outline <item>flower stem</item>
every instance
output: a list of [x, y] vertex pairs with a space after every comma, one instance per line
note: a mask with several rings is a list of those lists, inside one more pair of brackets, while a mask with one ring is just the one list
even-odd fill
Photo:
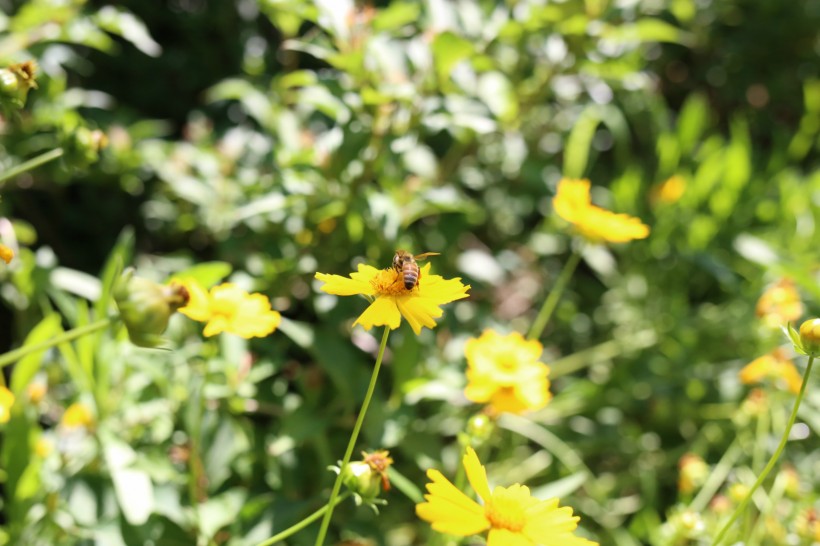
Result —
[[799, 407], [803, 399], [814, 360], [814, 356], [810, 356], [801, 386], [801, 387], [779, 445], [756, 481], [713, 541], [711, 546], [718, 546], [732, 525], [742, 513], [748, 504], [757, 488], [760, 486], [773, 468], [783, 451], [788, 440], [793, 425], [796, 419]]
[[[277, 542], [283, 540], [304, 528], [327, 512], [331, 505], [332, 504], [328, 503], [305, 518], [297, 523], [260, 543], [256, 546], [271, 546]], [[334, 507], [345, 500], [350, 496], [350, 492], [345, 492], [336, 498], [333, 505]]]
[[389, 336], [390, 328], [386, 326], [384, 331], [375, 365], [373, 370], [368, 388], [353, 430], [336, 479], [331, 494], [327, 509], [324, 515], [316, 541], [314, 546], [323, 546], [331, 518], [339, 492], [345, 467], [348, 465], [366, 414], [369, 405], [375, 389], [387, 342]]
[[43, 351], [56, 346], [102, 329], [112, 324], [113, 318], [105, 318], [87, 325], [70, 330], [63, 333], [48, 340], [33, 344], [23, 346], [19, 348], [0, 355], [0, 369], [15, 362], [20, 359], [32, 353]]
[[535, 340], [539, 339], [559, 301], [562, 294], [571, 276], [579, 262], [581, 257], [580, 248], [571, 254], [559, 276], [552, 288], [531, 327], [527, 337], [528, 339]]
[[60, 157], [64, 154], [64, 150], [61, 148], [55, 148], [20, 164], [4, 172], [0, 173], [0, 182], [3, 182], [14, 177]]

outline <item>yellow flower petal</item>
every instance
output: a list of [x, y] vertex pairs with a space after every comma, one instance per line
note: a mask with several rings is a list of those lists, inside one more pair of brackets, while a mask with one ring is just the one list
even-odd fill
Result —
[[469, 483], [474, 490], [485, 502], [490, 499], [491, 495], [485, 468], [480, 462], [475, 451], [472, 447], [467, 447], [466, 453], [463, 458], [463, 463]]
[[467, 536], [475, 534], [487, 529], [490, 525], [481, 506], [461, 492], [438, 471], [431, 469], [426, 473], [432, 483], [427, 484], [428, 495], [424, 495], [427, 502], [416, 505], [416, 513], [422, 519], [431, 523], [434, 530], [444, 533], [460, 536]]
[[224, 283], [211, 289], [209, 293], [204, 291], [198, 284], [190, 280], [182, 280], [188, 290], [190, 298], [187, 305], [179, 309], [181, 313], [195, 320], [207, 323], [202, 334], [208, 337], [224, 332], [232, 333], [244, 338], [263, 337], [273, 332], [281, 323], [281, 314], [271, 309], [269, 298], [261, 294], [249, 294], [233, 283]]
[[203, 322], [208, 320], [210, 316], [208, 293], [196, 282], [191, 279], [178, 279], [178, 282], [182, 284], [188, 292], [189, 296], [189, 300], [186, 305], [178, 309], [180, 313], [194, 320]]
[[553, 208], [560, 217], [572, 224], [583, 237], [594, 243], [605, 242], [626, 242], [636, 239], [641, 239], [649, 236], [649, 227], [645, 225], [638, 219], [625, 214], [617, 214], [591, 204], [590, 197], [590, 181], [584, 180], [562, 179], [559, 183], [556, 195], [553, 201]]
[[487, 546], [533, 546], [537, 543], [529, 539], [525, 535], [501, 528], [494, 528], [489, 531], [487, 542]]
[[374, 326], [379, 326], [383, 325], [387, 326], [391, 329], [395, 329], [399, 327], [401, 320], [401, 316], [395, 300], [391, 298], [377, 298], [357, 319], [353, 325], [359, 324], [368, 330]]
[[4, 245], [0, 244], [0, 257], [6, 264], [10, 263], [14, 256], [12, 249]]
[[0, 386], [0, 423], [6, 423], [9, 421], [11, 414], [11, 409], [15, 401], [15, 396], [9, 389], [3, 386]]
[[326, 283], [321, 288], [322, 291], [330, 294], [342, 296], [347, 296], [360, 294], [365, 295], [374, 295], [375, 291], [374, 287], [371, 282], [380, 270], [364, 264], [359, 264], [357, 272], [351, 274], [349, 278], [338, 275], [319, 273], [315, 273], [315, 278]]

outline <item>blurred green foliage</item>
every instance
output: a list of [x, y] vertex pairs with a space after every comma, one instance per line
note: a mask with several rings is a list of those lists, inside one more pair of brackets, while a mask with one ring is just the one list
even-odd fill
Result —
[[[134, 265], [141, 275], [160, 280], [200, 262], [215, 261], [236, 283], [268, 295], [285, 319], [280, 331], [263, 340], [202, 339], [196, 326], [176, 316], [167, 335], [175, 350], [163, 352], [134, 348], [123, 334], [102, 332], [16, 363], [10, 384], [19, 401], [2, 437], [3, 542], [18, 545], [255, 544], [322, 506], [333, 476], [324, 470], [340, 458], [371, 369], [376, 340], [350, 325], [364, 305], [315, 292], [314, 271], [345, 274], [361, 262], [388, 266], [395, 248], [440, 252], [434, 269], [472, 284], [471, 298], [448, 308], [436, 329], [415, 337], [406, 327], [391, 336], [387, 366], [360, 441], [362, 449], [388, 448], [405, 483], [378, 515], [344, 504], [337, 509], [333, 538], [365, 537], [389, 545], [434, 544], [434, 534], [412, 514], [428, 466], [455, 475], [459, 435], [476, 412], [463, 397], [463, 341], [487, 327], [525, 331], [570, 252], [570, 240], [551, 211], [551, 197], [561, 176], [589, 177], [596, 204], [640, 217], [653, 228], [649, 240], [588, 250], [544, 337], [546, 363], [555, 362], [552, 404], [532, 417], [502, 419], [483, 456], [499, 483], [527, 482], [541, 498], [556, 494], [581, 514], [583, 531], [604, 545], [699, 544], [660, 527], [679, 500], [677, 460], [691, 450], [714, 464], [736, 440], [753, 443], [753, 425], [731, 421], [745, 392], [736, 375], [742, 365], [786, 340], [758, 325], [754, 304], [767, 284], [785, 275], [795, 280], [811, 314], [818, 312], [820, 92], [820, 9], [817, 2], [537, 0], [396, 0], [369, 5], [345, 0], [169, 0], [164, 3], [37, 0], [0, 0], [0, 66], [36, 59], [38, 85], [23, 108], [0, 117], [0, 170], [60, 146], [63, 157], [1, 184], [0, 235], [19, 244], [13, 266], [0, 269], [0, 350], [47, 338], [107, 316], [116, 264]], [[820, 398], [810, 393], [802, 417], [810, 430], [786, 452], [804, 482], [804, 495], [780, 520], [786, 525], [815, 500]], [[95, 432], [64, 434], [58, 424], [64, 409], [77, 400], [94, 408]], [[675, 174], [685, 180], [685, 192], [675, 203], [656, 199], [658, 185]], [[35, 404], [25, 392], [30, 380], [48, 384], [47, 396]], [[775, 424], [791, 400], [775, 391], [771, 404]], [[89, 148], [88, 135], [99, 128], [109, 139], [104, 151]], [[312, 527], [287, 543], [312, 544]], [[42, 439], [54, 447], [45, 457], [35, 451]], [[763, 544], [780, 544], [774, 532], [761, 534]], [[728, 479], [749, 483], [741, 471]]]

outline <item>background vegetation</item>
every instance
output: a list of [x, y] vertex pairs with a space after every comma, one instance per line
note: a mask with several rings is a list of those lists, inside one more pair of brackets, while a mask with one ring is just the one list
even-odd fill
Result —
[[[395, 248], [440, 252], [434, 270], [472, 285], [471, 299], [449, 306], [436, 329], [417, 337], [405, 326], [391, 336], [386, 368], [360, 441], [362, 448], [388, 448], [407, 483], [390, 492], [379, 516], [348, 503], [338, 509], [330, 535], [336, 540], [358, 538], [392, 546], [433, 543], [434, 533], [413, 515], [413, 487], [422, 488], [429, 466], [455, 474], [461, 434], [477, 408], [463, 399], [463, 342], [486, 328], [525, 331], [569, 254], [571, 241], [550, 207], [560, 177], [590, 177], [597, 204], [641, 217], [653, 230], [647, 241], [588, 249], [543, 338], [546, 363], [553, 364], [553, 402], [535, 416], [501, 419], [484, 458], [498, 483], [526, 482], [541, 499], [556, 493], [581, 514], [584, 533], [604, 545], [697, 544], [704, 532], [675, 519], [696, 494], [679, 490], [679, 459], [691, 451], [713, 465], [738, 445], [719, 490], [754, 481], [753, 446], [775, 444], [793, 396], [770, 387], [771, 428], [744, 417], [739, 369], [786, 340], [755, 317], [755, 303], [768, 284], [786, 275], [795, 281], [811, 315], [819, 313], [820, 3], [775, 1], [440, 0], [363, 3], [341, 0], [0, 1], [0, 65], [37, 60], [37, 84], [23, 110], [7, 110], [0, 120], [2, 170], [58, 146], [64, 157], [1, 184], [0, 235], [19, 252], [10, 267], [0, 267], [0, 351], [91, 321], [108, 313], [99, 298], [117, 258], [156, 280], [203, 262], [225, 262], [209, 270], [269, 296], [286, 321], [266, 339], [202, 338], [199, 326], [176, 316], [168, 333], [172, 352], [133, 348], [122, 333], [101, 335], [45, 352], [3, 370], [19, 400], [2, 436], [3, 542], [18, 545], [255, 544], [323, 505], [333, 478], [325, 468], [340, 458], [371, 370], [377, 340], [352, 324], [364, 302], [320, 294], [312, 277], [316, 271], [345, 274], [359, 262], [388, 266]], [[759, 544], [811, 543], [801, 528], [816, 500], [820, 398], [810, 391], [786, 457], [799, 475], [799, 492], [760, 520]], [[65, 434], [56, 424], [75, 401], [93, 407], [93, 426]], [[686, 182], [679, 200], [659, 200], [657, 186], [674, 175]], [[110, 142], [100, 153], [86, 138], [98, 128]], [[309, 528], [287, 544], [312, 544], [315, 529]], [[698, 499], [693, 512], [710, 524], [711, 511]], [[30, 382], [48, 387], [44, 397], [31, 396]]]

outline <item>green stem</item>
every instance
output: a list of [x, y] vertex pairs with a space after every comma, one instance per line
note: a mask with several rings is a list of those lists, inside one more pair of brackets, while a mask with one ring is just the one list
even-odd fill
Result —
[[804, 374], [800, 391], [796, 399], [788, 422], [780, 442], [777, 448], [758, 478], [748, 492], [745, 497], [737, 507], [712, 543], [712, 546], [718, 546], [723, 539], [730, 528], [747, 506], [757, 488], [760, 486], [773, 468], [783, 451], [788, 440], [793, 425], [796, 419], [799, 407], [803, 399], [814, 360], [814, 356], [811, 356]]
[[65, 151], [61, 148], [55, 148], [20, 164], [4, 172], [0, 173], [0, 182], [3, 182], [16, 176], [62, 156]]
[[113, 319], [109, 318], [105, 318], [87, 325], [70, 330], [43, 342], [27, 345], [0, 355], [0, 369], [15, 362], [20, 359], [32, 353], [43, 351], [58, 345], [71, 341], [75, 339], [104, 328], [112, 324]]
[[[277, 542], [283, 540], [304, 528], [316, 520], [321, 516], [327, 512], [331, 505], [330, 502], [299, 522], [264, 541], [258, 544], [257, 546], [271, 546]], [[333, 504], [334, 507], [345, 500], [350, 496], [350, 492], [346, 492], [337, 497]]]
[[703, 511], [730, 473], [735, 463], [743, 452], [741, 442], [736, 438], [725, 452], [689, 506], [692, 511], [699, 513]]
[[577, 249], [569, 258], [547, 297], [544, 303], [532, 325], [527, 337], [528, 339], [535, 340], [539, 339], [559, 301], [562, 294], [571, 276], [579, 262], [581, 257], [580, 249]]
[[358, 416], [339, 470], [339, 474], [335, 481], [328, 504], [329, 509], [325, 512], [315, 544], [315, 546], [323, 546], [336, 501], [341, 486], [343, 473], [350, 460], [369, 405], [375, 389], [387, 342], [389, 336], [390, 328], [386, 326], [384, 332], [380, 345], [376, 362], [373, 370], [368, 388]]

